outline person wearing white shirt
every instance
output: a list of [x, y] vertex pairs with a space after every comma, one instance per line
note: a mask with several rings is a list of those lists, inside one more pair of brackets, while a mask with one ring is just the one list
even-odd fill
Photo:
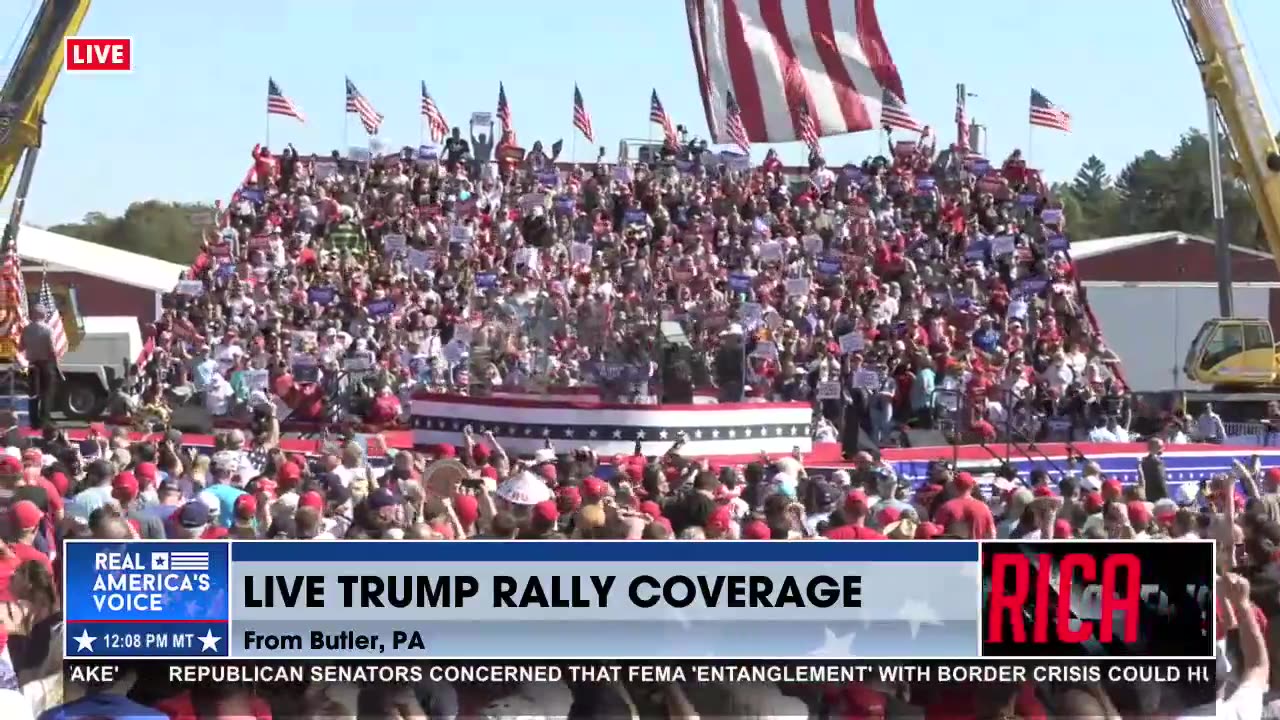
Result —
[[1204, 409], [1197, 418], [1196, 425], [1197, 435], [1202, 442], [1221, 444], [1226, 438], [1226, 433], [1224, 423], [1214, 410], [1212, 403], [1206, 403]]
[[1052, 362], [1043, 374], [1043, 378], [1050, 388], [1062, 395], [1074, 379], [1074, 373], [1066, 362], [1065, 354], [1058, 352], [1053, 358]]

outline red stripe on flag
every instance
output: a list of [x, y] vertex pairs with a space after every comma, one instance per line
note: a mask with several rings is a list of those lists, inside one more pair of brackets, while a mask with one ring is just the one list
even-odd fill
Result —
[[847, 131], [874, 128], [874, 123], [860, 94], [855, 86], [835, 41], [834, 23], [829, 0], [806, 0], [809, 24], [817, 52], [832, 86]]
[[725, 31], [725, 44], [734, 96], [739, 108], [739, 114], [749, 140], [767, 142], [768, 136], [761, 96], [750, 48], [746, 39], [745, 30], [736, 0], [721, 0]]
[[777, 57], [782, 72], [783, 88], [794, 133], [799, 137], [804, 137], [801, 107], [813, 107], [801, 66], [790, 38], [782, 6], [782, 0], [760, 0], [760, 8], [762, 20], [773, 38]]

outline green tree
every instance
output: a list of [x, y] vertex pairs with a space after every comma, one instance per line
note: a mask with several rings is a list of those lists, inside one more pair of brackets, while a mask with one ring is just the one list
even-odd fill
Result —
[[85, 240], [181, 264], [191, 263], [198, 254], [205, 228], [194, 223], [201, 215], [210, 216], [215, 210], [209, 205], [182, 203], [172, 203], [151, 200], [131, 204], [120, 217], [112, 217], [100, 212], [90, 212], [78, 223], [59, 224], [48, 228], [51, 232], [65, 234]]

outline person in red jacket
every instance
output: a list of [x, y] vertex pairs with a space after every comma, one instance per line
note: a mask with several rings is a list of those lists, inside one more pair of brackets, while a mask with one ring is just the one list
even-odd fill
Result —
[[278, 163], [268, 148], [256, 144], [251, 154], [254, 161], [254, 171], [259, 187], [265, 190], [275, 179], [278, 173]]

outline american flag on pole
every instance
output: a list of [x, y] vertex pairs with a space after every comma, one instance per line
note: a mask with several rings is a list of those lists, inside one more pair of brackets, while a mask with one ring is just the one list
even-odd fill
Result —
[[267, 113], [291, 117], [305, 124], [306, 120], [303, 114], [291, 100], [283, 94], [278, 85], [273, 79], [269, 78], [267, 96]]
[[678, 146], [678, 138], [674, 127], [671, 120], [660, 101], [655, 89], [651, 93], [650, 114], [649, 118], [651, 123], [657, 123], [662, 127], [664, 134], [664, 143], [672, 148]]
[[728, 92], [727, 96], [726, 111], [726, 124], [727, 138], [748, 154], [750, 150], [750, 141], [742, 119], [741, 112], [732, 92]]
[[895, 128], [909, 131], [918, 132], [922, 131], [922, 126], [913, 116], [903, 100], [887, 89], [884, 91], [881, 112], [881, 124], [887, 128]]
[[428, 125], [430, 136], [433, 142], [437, 143], [442, 141], [448, 133], [448, 123], [429, 93], [428, 93], [424, 80], [421, 85], [421, 114], [424, 120]]
[[369, 136], [377, 133], [384, 118], [358, 90], [350, 79], [346, 77], [346, 112], [358, 114], [364, 128]]
[[1030, 97], [1030, 125], [1038, 126], [1067, 132], [1071, 132], [1071, 121], [1069, 113], [1059, 108], [1052, 103], [1043, 95], [1033, 88]]
[[55, 354], [59, 360], [67, 352], [68, 344], [64, 326], [46, 275], [42, 277], [38, 300], [39, 305], [45, 310], [47, 323], [50, 328]]
[[874, 0], [800, 0], [756, 2], [733, 0], [687, 0], [685, 4], [695, 69], [712, 138], [718, 145], [731, 142], [728, 108], [721, 103], [726, 92], [732, 92], [739, 107], [740, 120], [750, 141], [759, 143], [801, 140], [799, 102], [806, 99], [820, 137], [877, 129], [884, 89], [903, 99], [906, 95], [877, 17]]
[[814, 156], [820, 158], [823, 156], [819, 140], [819, 136], [807, 102], [802, 102], [799, 107], [801, 138], [806, 144]]
[[[21, 261], [14, 247], [11, 245], [4, 255], [3, 263], [0, 267], [0, 306], [12, 313], [11, 322], [8, 327], [8, 338], [15, 348], [20, 348], [21, 333], [28, 324], [28, 300], [21, 269]], [[25, 367], [26, 363], [25, 356], [19, 351], [15, 353], [18, 364]]]
[[574, 92], [573, 123], [574, 127], [580, 131], [589, 142], [594, 142], [591, 120], [585, 106], [583, 98], [577, 85], [575, 84]]
[[500, 82], [500, 87], [497, 108], [497, 116], [501, 122], [511, 144], [515, 145], [515, 133], [512, 123], [512, 116], [511, 109], [506, 96], [504, 85]]

